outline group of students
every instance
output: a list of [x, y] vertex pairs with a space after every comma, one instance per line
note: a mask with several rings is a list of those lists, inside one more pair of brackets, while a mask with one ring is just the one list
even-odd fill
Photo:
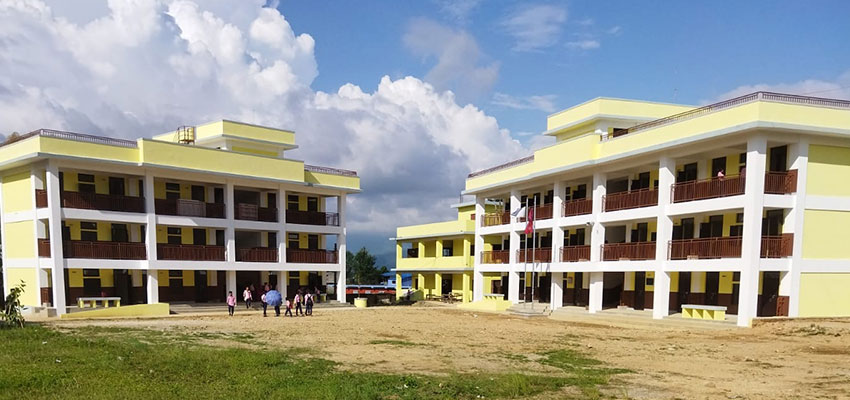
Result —
[[[315, 295], [308, 290], [304, 290], [304, 295], [300, 289], [298, 289], [293, 299], [286, 298], [284, 302], [285, 310], [285, 316], [311, 316], [315, 299], [319, 293], [317, 288]], [[266, 282], [263, 286], [263, 292], [260, 299], [263, 310], [263, 316], [267, 318], [267, 309], [269, 304], [267, 301], [267, 295], [272, 290], [269, 284]], [[246, 309], [250, 309], [253, 299], [253, 285], [245, 288], [243, 292], [243, 299], [246, 305]], [[232, 291], [229, 291], [226, 301], [228, 306], [228, 312], [230, 316], [234, 315], [237, 300]], [[280, 316], [280, 302], [275, 302], [274, 306], [276, 318]], [[292, 308], [295, 308], [295, 314], [293, 315]]]

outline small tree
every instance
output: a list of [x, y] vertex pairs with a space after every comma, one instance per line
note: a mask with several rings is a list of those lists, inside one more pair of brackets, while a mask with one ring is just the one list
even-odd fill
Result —
[[21, 305], [20, 298], [26, 285], [22, 280], [18, 286], [12, 287], [9, 294], [5, 300], [5, 304], [2, 315], [1, 314], [5, 326], [10, 327], [18, 327], [23, 328], [25, 321], [21, 311]]
[[347, 251], [346, 258], [346, 267], [349, 283], [356, 283], [357, 285], [370, 284], [379, 284], [383, 278], [383, 274], [387, 272], [386, 266], [379, 268], [375, 267], [376, 257], [370, 254], [364, 246], [355, 254]]

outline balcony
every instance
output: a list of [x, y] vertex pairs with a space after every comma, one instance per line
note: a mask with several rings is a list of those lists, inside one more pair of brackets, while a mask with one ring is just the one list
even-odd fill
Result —
[[[531, 207], [531, 210], [533, 210], [533, 218], [536, 220], [542, 220], [551, 219], [553, 215], [553, 204], [545, 204], [539, 206]], [[527, 218], [518, 218], [518, 221], [525, 222]], [[508, 217], [508, 223], [509, 221], [509, 215]]]
[[761, 240], [760, 255], [761, 258], [786, 258], [792, 256], [793, 240], [793, 232], [775, 236], [762, 236]]
[[198, 200], [182, 199], [155, 199], [155, 205], [156, 213], [162, 215], [170, 215], [194, 217], [221, 218], [225, 218], [225, 205], [221, 203], [206, 203]]
[[714, 237], [712, 238], [706, 238], [675, 240], [669, 241], [668, 255], [668, 259], [673, 260], [698, 259], [741, 258], [742, 237]]
[[723, 178], [712, 178], [678, 183], [672, 184], [672, 201], [675, 203], [740, 195], [744, 193], [745, 189], [745, 177], [741, 176], [732, 176]]
[[797, 180], [797, 170], [791, 170], [783, 172], [767, 172], [765, 175], [765, 185], [764, 192], [767, 194], [790, 194], [796, 192]]
[[241, 220], [246, 220], [270, 222], [276, 222], [278, 221], [276, 208], [261, 207], [253, 204], [237, 203], [235, 210], [235, 218]]
[[323, 226], [339, 226], [339, 214], [331, 212], [301, 211], [288, 210], [286, 212], [286, 222], [294, 224], [316, 225]]
[[[108, 211], [129, 212], [144, 213], [145, 209], [144, 198], [130, 196], [102, 194], [83, 192], [63, 191], [60, 198], [62, 207], [67, 208], [86, 209]], [[43, 201], [46, 208], [46, 193], [45, 192]], [[37, 207], [39, 202], [37, 193]]]
[[546, 263], [551, 262], [552, 249], [547, 247], [548, 248], [522, 249], [517, 250], [517, 262], [520, 263], [530, 262], [535, 263]]
[[481, 264], [509, 264], [509, 250], [497, 250], [495, 251], [483, 251], [481, 254]]
[[318, 250], [296, 249], [287, 249], [286, 255], [287, 259], [287, 263], [304, 263], [335, 264], [338, 262], [337, 250]]
[[157, 259], [162, 260], [176, 260], [199, 261], [226, 261], [225, 246], [189, 245], [157, 244]]
[[575, 245], [573, 246], [562, 246], [560, 254], [561, 257], [560, 262], [569, 262], [588, 261], [590, 258], [590, 245]]
[[277, 248], [254, 247], [256, 248], [245, 248], [237, 249], [236, 257], [236, 261], [251, 262], [278, 262], [278, 252]]
[[608, 261], [635, 260], [651, 260], [655, 259], [656, 246], [656, 242], [633, 242], [629, 243], [604, 244], [602, 247], [602, 261]]
[[567, 217], [572, 216], [591, 214], [592, 212], [592, 199], [576, 199], [570, 201], [564, 202], [563, 207], [563, 216]]
[[145, 243], [129, 242], [93, 241], [67, 240], [63, 242], [64, 258], [108, 259], [119, 260], [146, 260], [146, 248]]
[[627, 209], [631, 209], [643, 207], [654, 206], [658, 204], [658, 189], [641, 189], [641, 190], [621, 192], [603, 196], [603, 211], [607, 212]]
[[511, 216], [509, 211], [502, 211], [504, 212], [492, 213], [488, 213], [483, 216], [483, 221], [482, 223], [484, 227], [495, 226], [502, 225], [510, 223], [510, 218]]

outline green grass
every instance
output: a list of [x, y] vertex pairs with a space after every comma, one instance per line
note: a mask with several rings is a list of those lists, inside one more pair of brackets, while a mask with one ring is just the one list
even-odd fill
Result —
[[566, 385], [577, 386], [589, 397], [598, 397], [597, 385], [603, 385], [613, 372], [576, 353], [547, 353], [542, 362], [563, 369], [565, 373], [555, 376], [528, 375], [519, 373], [489, 374], [456, 373], [443, 376], [430, 376], [346, 371], [338, 369], [335, 362], [312, 356], [313, 352], [297, 347], [292, 351], [280, 350], [213, 347], [202, 343], [207, 339], [254, 339], [209, 333], [201, 335], [137, 329], [103, 328], [83, 328], [59, 332], [37, 325], [29, 325], [26, 329], [0, 330], [0, 398], [25, 399], [29, 398], [96, 399], [104, 398], [191, 399], [224, 398], [359, 399], [429, 399], [512, 398], [558, 391]]

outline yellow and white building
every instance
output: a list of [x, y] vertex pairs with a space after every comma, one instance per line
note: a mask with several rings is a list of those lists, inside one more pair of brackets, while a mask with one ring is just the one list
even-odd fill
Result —
[[285, 294], [299, 288], [333, 289], [339, 301], [345, 301], [345, 196], [359, 192], [359, 177], [352, 171], [306, 165], [301, 161], [284, 158], [284, 152], [296, 148], [294, 132], [225, 120], [184, 128], [148, 139], [128, 140], [41, 129], [0, 145], [0, 204], [4, 291], [22, 281], [27, 284], [22, 303], [34, 306], [51, 305], [61, 314], [80, 297], [116, 296], [125, 304], [167, 301], [223, 301], [228, 290], [240, 297], [243, 287], [253, 284], [258, 291], [265, 282], [277, 287]]
[[[850, 101], [758, 92], [702, 107], [608, 98], [598, 98], [548, 116], [546, 135], [556, 138], [556, 144], [536, 151], [532, 156], [468, 175], [464, 195], [476, 196], [474, 238], [473, 297], [477, 301], [494, 292], [505, 293], [513, 304], [534, 297], [555, 309], [568, 305], [586, 306], [591, 314], [608, 307], [652, 308], [653, 318], [663, 318], [686, 304], [724, 306], [729, 314], [736, 314], [738, 325], [747, 325], [756, 316], [850, 316], [850, 243], [844, 229], [850, 222]], [[535, 239], [523, 237], [526, 224], [510, 214], [528, 199], [536, 205]], [[485, 203], [493, 200], [506, 206], [499, 212], [485, 212]], [[504, 243], [498, 250], [487, 243]], [[496, 276], [503, 281], [498, 285], [491, 284]]]

